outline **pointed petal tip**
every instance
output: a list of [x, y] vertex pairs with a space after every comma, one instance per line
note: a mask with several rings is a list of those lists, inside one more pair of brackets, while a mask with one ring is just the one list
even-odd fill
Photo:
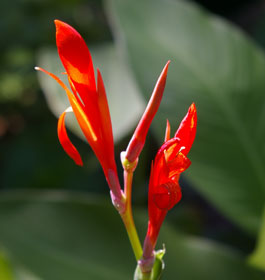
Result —
[[164, 67], [162, 71], [162, 74], [166, 76], [167, 74], [169, 65], [171, 61], [169, 60], [168, 60]]
[[192, 123], [196, 126], [197, 122], [197, 111], [194, 101], [190, 106], [187, 113], [187, 118], [188, 116], [192, 119]]
[[177, 137], [181, 140], [182, 144], [182, 145], [186, 147], [185, 151], [183, 152], [186, 156], [190, 150], [195, 138], [197, 126], [197, 112], [196, 108], [195, 103], [192, 103], [188, 110], [187, 114], [185, 116], [181, 122], [178, 129], [175, 134], [175, 137]]
[[192, 117], [195, 122], [195, 127], [197, 123], [197, 110], [194, 102], [193, 102], [190, 107], [188, 113], [190, 115], [192, 115]]
[[[57, 44], [58, 42], [58, 38], [59, 40], [58, 36], [62, 36], [60, 35], [64, 34], [69, 36], [69, 34], [77, 33], [80, 37], [80, 34], [71, 26], [67, 23], [60, 20], [55, 19], [54, 22], [56, 29], [56, 34]], [[60, 39], [63, 40], [64, 36]]]
[[77, 165], [82, 167], [83, 166], [83, 162], [81, 158], [79, 159], [81, 160], [74, 160], [76, 164]]
[[102, 80], [102, 76], [100, 71], [99, 68], [96, 68], [97, 76], [97, 81], [99, 81], [100, 77]]
[[190, 111], [196, 112], [197, 111], [194, 101], [190, 106], [189, 110], [190, 108]]
[[59, 20], [55, 19], [54, 22], [56, 30], [56, 34], [58, 32], [60, 28], [63, 24], [63, 22]]
[[40, 67], [36, 66], [36, 67], [33, 68], [37, 71], [40, 71], [50, 76], [54, 75], [44, 69]]
[[164, 142], [168, 141], [169, 139], [170, 141], [170, 129], [171, 131], [169, 120], [167, 119], [166, 129], [165, 134], [165, 138]]
[[56, 29], [64, 25], [68, 25], [66, 23], [60, 20], [56, 19], [55, 18], [54, 23], [56, 27]]
[[171, 60], [168, 60], [165, 66], [168, 67], [171, 62]]

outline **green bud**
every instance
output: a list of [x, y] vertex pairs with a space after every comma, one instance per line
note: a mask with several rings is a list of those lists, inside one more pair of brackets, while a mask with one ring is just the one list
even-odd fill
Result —
[[164, 256], [166, 251], [164, 247], [163, 249], [155, 252], [155, 261], [151, 272], [145, 273], [142, 272], [139, 265], [137, 265], [134, 275], [134, 280], [161, 280], [163, 270], [164, 270], [165, 265], [163, 260], [163, 256]]

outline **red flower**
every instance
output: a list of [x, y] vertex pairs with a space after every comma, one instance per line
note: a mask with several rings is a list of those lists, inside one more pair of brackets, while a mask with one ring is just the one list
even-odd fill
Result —
[[64, 121], [66, 113], [72, 110], [73, 111], [82, 130], [87, 140], [100, 162], [109, 185], [115, 195], [121, 197], [121, 192], [118, 180], [116, 165], [114, 157], [114, 147], [111, 120], [104, 86], [101, 74], [97, 70], [97, 86], [96, 84], [92, 59], [89, 50], [80, 34], [73, 28], [69, 25], [59, 20], [55, 20], [56, 30], [56, 42], [60, 58], [67, 74], [70, 86], [72, 91], [56, 76], [38, 67], [35, 68], [44, 72], [54, 78], [65, 90], [69, 100], [71, 107], [65, 110], [60, 117], [58, 123], [58, 135], [60, 143], [67, 154], [79, 165], [83, 165], [80, 155], [69, 139], [66, 130]]
[[149, 258], [155, 247], [160, 228], [165, 217], [168, 211], [181, 200], [181, 190], [178, 182], [181, 173], [189, 167], [191, 163], [187, 156], [188, 152], [189, 152], [194, 140], [196, 132], [197, 118], [196, 108], [194, 104], [192, 104], [189, 109], [187, 114], [182, 121], [174, 137], [170, 139], [170, 126], [168, 121], [167, 124], [165, 141], [159, 150], [152, 165], [149, 186], [148, 203], [149, 217], [149, 221], [147, 234], [144, 247], [144, 257]]

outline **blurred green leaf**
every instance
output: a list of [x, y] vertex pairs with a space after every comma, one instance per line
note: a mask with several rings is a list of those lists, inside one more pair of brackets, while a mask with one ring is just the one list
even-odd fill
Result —
[[[130, 70], [119, 51], [111, 42], [97, 47], [91, 48], [91, 52], [94, 64], [94, 66], [100, 69], [104, 80], [111, 114], [115, 141], [117, 141], [126, 136], [129, 131], [133, 129], [136, 123], [144, 109], [144, 102]], [[41, 85], [45, 95], [46, 99], [51, 110], [57, 117], [70, 105], [66, 95], [61, 87], [52, 79], [40, 72], [39, 76]], [[38, 65], [47, 70], [58, 75], [63, 71], [59, 57], [55, 50], [46, 50], [48, 49], [40, 51], [38, 58]], [[66, 119], [69, 127], [82, 138], [84, 138], [82, 133], [74, 117]], [[62, 77], [65, 83], [67, 84], [67, 77]]]
[[113, 23], [114, 33], [123, 38], [122, 44], [127, 46], [130, 62], [144, 94], [148, 97], [151, 89], [160, 71], [168, 59], [172, 60], [169, 71], [167, 84], [163, 101], [154, 122], [155, 133], [162, 143], [167, 117], [175, 129], [187, 111], [190, 104], [195, 101], [198, 112], [198, 132], [190, 155], [193, 165], [187, 173], [197, 189], [224, 214], [249, 232], [256, 233], [259, 226], [265, 199], [265, 108], [265, 61], [263, 52], [248, 39], [242, 32], [223, 20], [208, 13], [196, 5], [186, 1], [156, 0], [112, 0], [107, 2], [107, 10]]
[[[3, 163], [0, 169], [1, 187], [7, 189], [21, 189], [40, 188], [63, 189], [88, 190], [94, 192], [108, 192], [106, 185], [106, 181], [103, 175], [100, 165], [91, 150], [89, 146], [78, 139], [73, 143], [76, 143], [86, 165], [82, 168], [74, 164], [61, 147], [56, 132], [56, 123], [52, 123], [43, 121], [41, 127], [38, 123], [42, 120], [38, 120], [37, 125], [29, 128], [22, 134], [17, 136], [6, 144], [0, 147], [1, 159]], [[87, 182], [91, 184], [88, 186]]]
[[5, 253], [1, 251], [0, 252], [0, 279], [3, 280], [13, 280], [13, 274], [11, 266], [7, 258]]
[[[10, 258], [42, 279], [57, 280], [90, 279], [99, 280], [112, 279], [119, 280], [132, 279], [135, 262], [123, 225], [116, 211], [109, 202], [104, 201], [100, 197], [96, 197], [68, 192], [41, 192], [37, 193], [23, 192], [12, 192], [6, 193], [2, 192], [0, 198], [0, 243], [9, 252]], [[197, 279], [214, 279], [221, 280], [226, 279], [259, 280], [264, 279], [264, 274], [248, 266], [244, 261], [241, 255], [227, 248], [208, 241], [186, 237], [174, 231], [165, 226], [159, 239], [167, 244], [167, 252], [165, 256], [166, 267], [164, 279], [180, 279], [184, 280]], [[146, 216], [141, 212], [137, 212], [137, 223], [143, 234], [146, 225]]]
[[42, 279], [56, 280], [91, 279], [111, 279], [120, 280], [129, 279], [129, 275], [133, 273], [133, 254], [128, 254], [130, 248], [121, 222], [116, 211], [110, 211], [110, 205], [97, 199], [90, 198], [83, 195], [66, 194], [53, 192], [34, 196], [27, 194], [19, 196], [1, 197], [0, 208], [0, 243], [9, 250], [11, 258], [24, 267], [27, 268]]
[[252, 255], [251, 256], [249, 260], [250, 263], [264, 270], [265, 270], [265, 208], [264, 206], [263, 216], [262, 225], [260, 229], [259, 236], [256, 249]]
[[19, 267], [16, 267], [15, 276], [15, 280], [41, 280], [40, 278], [28, 271], [23, 268]]

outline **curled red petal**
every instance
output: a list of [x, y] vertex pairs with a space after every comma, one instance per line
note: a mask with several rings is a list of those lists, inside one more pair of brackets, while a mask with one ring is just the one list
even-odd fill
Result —
[[65, 119], [66, 111], [62, 113], [58, 121], [58, 125], [57, 129], [59, 141], [65, 151], [69, 156], [69, 157], [73, 159], [77, 165], [82, 166], [83, 166], [83, 163], [80, 154], [71, 142], [67, 134], [67, 132], [65, 126]]
[[88, 142], [91, 146], [95, 153], [100, 150], [100, 147], [97, 147], [98, 139], [97, 134], [92, 126], [92, 124], [86, 115], [83, 109], [83, 105], [71, 92], [67, 87], [58, 77], [51, 73], [39, 67], [35, 67], [35, 70], [41, 71], [48, 75], [58, 82], [59, 84], [65, 91], [69, 100], [71, 106], [78, 122]]
[[67, 73], [70, 77], [84, 103], [86, 103], [86, 101], [89, 97], [89, 92], [96, 92], [96, 88], [94, 70], [91, 55], [87, 46], [85, 42], [79, 33], [72, 27], [66, 23], [55, 19], [56, 31], [56, 42], [60, 58]]
[[172, 181], [168, 181], [168, 182], [156, 187], [156, 191], [153, 195], [153, 200], [156, 206], [161, 210], [165, 210], [167, 211], [174, 207], [180, 200], [182, 195], [181, 194], [181, 190], [178, 184]]
[[169, 173], [168, 175], [170, 179], [171, 178], [183, 172], [190, 166], [191, 162], [182, 152], [179, 152], [175, 158], [167, 162], [167, 165]]
[[183, 119], [175, 135], [175, 137], [179, 138], [180, 140], [181, 146], [185, 147], [186, 148], [182, 151], [186, 156], [190, 150], [191, 147], [195, 138], [196, 133], [197, 121], [197, 113], [196, 108], [194, 103], [192, 103], [186, 115]]

